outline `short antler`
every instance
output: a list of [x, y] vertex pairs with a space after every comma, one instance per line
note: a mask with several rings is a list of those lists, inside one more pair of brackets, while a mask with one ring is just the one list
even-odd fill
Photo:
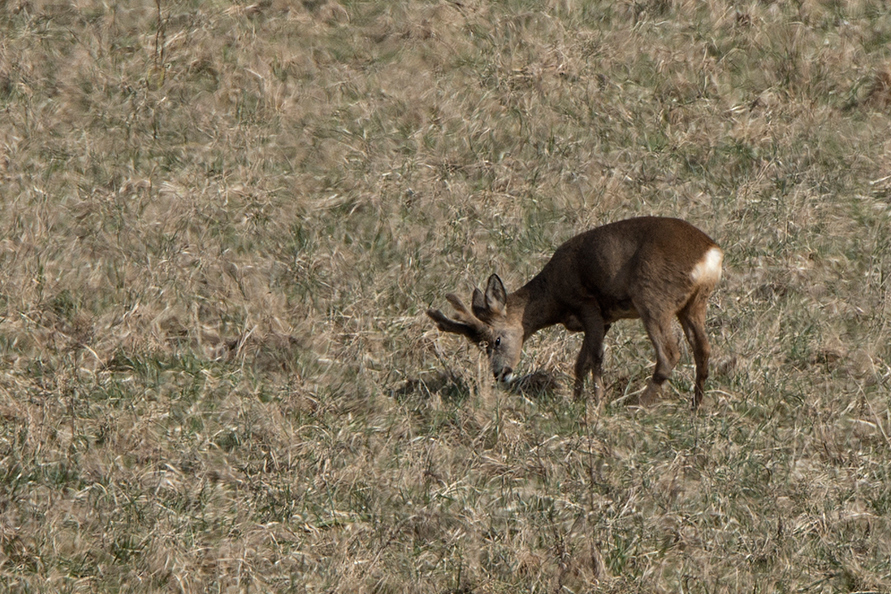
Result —
[[436, 324], [441, 331], [463, 335], [472, 341], [478, 343], [487, 340], [490, 333], [489, 326], [476, 317], [455, 294], [447, 294], [446, 299], [453, 307], [457, 313], [456, 319], [447, 318], [440, 310], [429, 309], [426, 313]]

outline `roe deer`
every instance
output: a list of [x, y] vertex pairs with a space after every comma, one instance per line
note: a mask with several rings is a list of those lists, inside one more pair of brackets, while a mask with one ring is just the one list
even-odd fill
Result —
[[538, 275], [517, 291], [508, 294], [500, 278], [494, 274], [489, 277], [485, 293], [475, 288], [470, 311], [454, 293], [445, 297], [458, 313], [454, 320], [437, 310], [426, 311], [441, 331], [459, 334], [486, 347], [495, 380], [509, 382], [520, 358], [523, 342], [540, 329], [560, 323], [571, 331], [584, 331], [584, 340], [575, 365], [574, 397], [581, 397], [588, 371], [593, 373], [595, 398], [603, 397], [602, 378], [603, 340], [612, 323], [623, 318], [641, 318], [656, 352], [656, 370], [638, 402], [646, 405], [655, 399], [680, 357], [677, 341], [671, 327], [672, 318], [677, 317], [693, 352], [696, 374], [692, 407], [696, 408], [702, 400], [710, 350], [705, 328], [707, 300], [722, 275], [723, 251], [707, 235], [687, 222], [675, 218], [641, 217], [616, 222], [592, 229], [570, 239], [560, 246]]

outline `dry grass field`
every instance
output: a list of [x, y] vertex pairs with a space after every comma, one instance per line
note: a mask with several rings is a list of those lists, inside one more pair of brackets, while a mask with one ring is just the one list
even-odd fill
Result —
[[[20, 592], [579, 593], [889, 592], [891, 585], [891, 10], [883, 0], [772, 1], [686, 0], [340, 0], [180, 1], [12, 0], [0, 4], [0, 591]], [[480, 349], [438, 332], [423, 312], [453, 291], [465, 296], [494, 270], [514, 289], [538, 271], [558, 243], [593, 225], [641, 214], [681, 216], [703, 229], [725, 248], [725, 276], [711, 302], [712, 372], [702, 409], [691, 414], [692, 363], [687, 347], [660, 404], [640, 410], [616, 402], [643, 387], [654, 363], [652, 348], [639, 321], [620, 322], [607, 337], [605, 404], [571, 399], [572, 367], [581, 339], [560, 329], [543, 330], [525, 346], [523, 390], [495, 388]]]

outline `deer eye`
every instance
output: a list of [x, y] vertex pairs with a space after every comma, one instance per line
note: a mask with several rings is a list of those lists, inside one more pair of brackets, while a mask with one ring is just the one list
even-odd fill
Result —
[[501, 338], [499, 337], [497, 337], [494, 342], [494, 347], [497, 348], [500, 346], [501, 342]]

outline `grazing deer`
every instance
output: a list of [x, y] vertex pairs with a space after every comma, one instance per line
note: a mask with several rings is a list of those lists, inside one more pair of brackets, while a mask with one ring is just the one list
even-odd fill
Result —
[[611, 223], [577, 235], [560, 246], [538, 275], [517, 291], [508, 294], [500, 278], [494, 274], [489, 277], [485, 293], [475, 288], [470, 311], [454, 293], [445, 297], [458, 313], [452, 320], [439, 311], [431, 309], [426, 312], [441, 331], [464, 335], [471, 341], [485, 346], [496, 381], [509, 382], [520, 358], [523, 342], [540, 329], [560, 323], [571, 331], [584, 331], [584, 340], [575, 365], [574, 397], [582, 396], [586, 375], [592, 371], [595, 397], [601, 400], [603, 393], [601, 374], [604, 336], [614, 321], [625, 318], [641, 318], [656, 352], [656, 370], [638, 402], [646, 405], [655, 399], [681, 356], [671, 324], [672, 318], [677, 317], [692, 349], [696, 367], [696, 376], [692, 407], [696, 408], [702, 400], [710, 350], [705, 328], [707, 300], [722, 275], [723, 251], [707, 235], [687, 222], [675, 218], [642, 217]]

